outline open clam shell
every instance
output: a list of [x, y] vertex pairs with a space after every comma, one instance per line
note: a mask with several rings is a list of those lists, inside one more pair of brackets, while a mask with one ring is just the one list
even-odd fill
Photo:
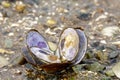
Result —
[[[40, 67], [47, 71], [48, 69], [50, 72], [54, 71], [52, 72], [57, 71], [59, 71], [67, 67], [78, 64], [83, 58], [85, 54], [87, 47], [87, 39], [83, 31], [79, 29], [78, 29], [69, 28], [65, 29], [62, 33], [60, 37], [59, 46], [58, 44], [58, 49], [54, 52], [51, 51], [45, 38], [36, 30], [30, 30], [27, 34], [26, 41], [28, 49], [30, 53], [24, 53], [24, 56], [28, 62], [33, 64], [36, 65], [40, 65]], [[59, 69], [60, 68], [62, 69]]]

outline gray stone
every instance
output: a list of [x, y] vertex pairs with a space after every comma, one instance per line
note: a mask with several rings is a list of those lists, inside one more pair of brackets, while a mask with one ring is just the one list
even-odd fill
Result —
[[109, 58], [112, 59], [118, 56], [120, 52], [118, 51], [114, 51], [110, 53], [109, 54]]
[[105, 36], [112, 37], [113, 36], [119, 32], [120, 28], [117, 26], [108, 26], [110, 27], [106, 27], [100, 32]]
[[110, 70], [105, 70], [105, 74], [108, 76], [113, 77], [111, 76], [115, 76], [114, 72], [112, 71], [114, 70], [108, 69]]
[[6, 38], [8, 39], [5, 39], [4, 43], [4, 47], [7, 48], [11, 48], [13, 46], [13, 42], [12, 39]]
[[91, 71], [102, 71], [104, 68], [104, 66], [97, 62], [92, 63], [94, 64], [90, 64], [86, 65], [86, 68]]
[[120, 62], [116, 63], [116, 65], [114, 65], [112, 69], [116, 76], [120, 79]]
[[4, 57], [0, 56], [0, 68], [8, 64], [8, 62]]

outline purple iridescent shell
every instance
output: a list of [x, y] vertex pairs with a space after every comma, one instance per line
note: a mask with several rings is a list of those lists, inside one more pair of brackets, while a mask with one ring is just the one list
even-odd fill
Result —
[[46, 41], [42, 35], [40, 35], [40, 33], [38, 31], [34, 30], [30, 30], [27, 35], [26, 41], [27, 45], [29, 48], [32, 47], [37, 47], [42, 49], [49, 50], [49, 48]]
[[[47, 63], [60, 63], [60, 60], [56, 57], [58, 56], [54, 55], [54, 51], [53, 53], [49, 48], [47, 41], [45, 39], [38, 31], [34, 30], [30, 30], [27, 35], [26, 40], [27, 46], [30, 52], [36, 57], [40, 60], [42, 61], [40, 62]], [[51, 59], [54, 58], [56, 59]]]

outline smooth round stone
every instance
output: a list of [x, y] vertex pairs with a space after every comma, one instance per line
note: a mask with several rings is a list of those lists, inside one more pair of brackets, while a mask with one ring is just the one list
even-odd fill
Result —
[[8, 64], [8, 62], [4, 57], [0, 56], [0, 68]]
[[17, 1], [16, 4], [15, 8], [17, 12], [21, 12], [19, 13], [23, 12], [24, 12], [24, 11], [26, 7], [26, 6], [23, 2], [19, 1]]
[[118, 26], [111, 26], [103, 28], [102, 32], [101, 30], [102, 35], [109, 37], [111, 37], [118, 33], [120, 29]]
[[111, 51], [113, 52], [109, 53], [109, 58], [112, 59], [116, 57], [120, 54], [120, 51]]
[[11, 4], [7, 1], [2, 1], [1, 3], [3, 7], [7, 8], [11, 6]]
[[95, 52], [95, 57], [100, 60], [102, 61], [106, 61], [108, 58], [108, 53], [100, 51], [101, 50], [99, 50]]
[[48, 19], [47, 22], [46, 22], [49, 27], [50, 28], [54, 28], [57, 23], [58, 22], [53, 19]]
[[116, 63], [116, 65], [114, 65], [112, 69], [116, 76], [120, 79], [120, 62]]
[[48, 44], [51, 50], [54, 51], [57, 49], [57, 45], [54, 43], [49, 41]]
[[82, 13], [78, 16], [76, 17], [79, 19], [85, 21], [87, 21], [91, 19], [91, 14], [89, 13]]
[[106, 70], [105, 73], [107, 76], [115, 76], [114, 72], [110, 69], [111, 70]]
[[5, 48], [9, 48], [13, 47], [13, 41], [11, 39], [7, 38], [7, 40], [6, 38], [4, 42], [5, 46], [4, 44]]
[[88, 70], [93, 71], [103, 71], [104, 67], [104, 66], [97, 62], [92, 63], [94, 64], [89, 64], [85, 66]]

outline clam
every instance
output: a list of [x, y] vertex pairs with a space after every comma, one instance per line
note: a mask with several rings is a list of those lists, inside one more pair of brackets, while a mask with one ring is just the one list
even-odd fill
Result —
[[61, 35], [60, 38], [59, 44], [57, 49], [54, 53], [52, 50], [51, 51], [48, 45], [47, 41], [37, 30], [33, 30], [33, 29], [28, 32], [27, 34], [26, 41], [28, 50], [29, 51], [25, 53], [25, 51], [23, 54], [26, 60], [30, 63], [36, 66], [38, 66], [47, 72], [55, 72], [60, 71], [67, 68], [68, 67], [69, 67], [73, 66], [77, 64], [81, 61], [85, 54], [87, 47], [87, 39], [84, 33], [85, 32], [80, 29], [79, 29], [68, 28], [64, 30]]

